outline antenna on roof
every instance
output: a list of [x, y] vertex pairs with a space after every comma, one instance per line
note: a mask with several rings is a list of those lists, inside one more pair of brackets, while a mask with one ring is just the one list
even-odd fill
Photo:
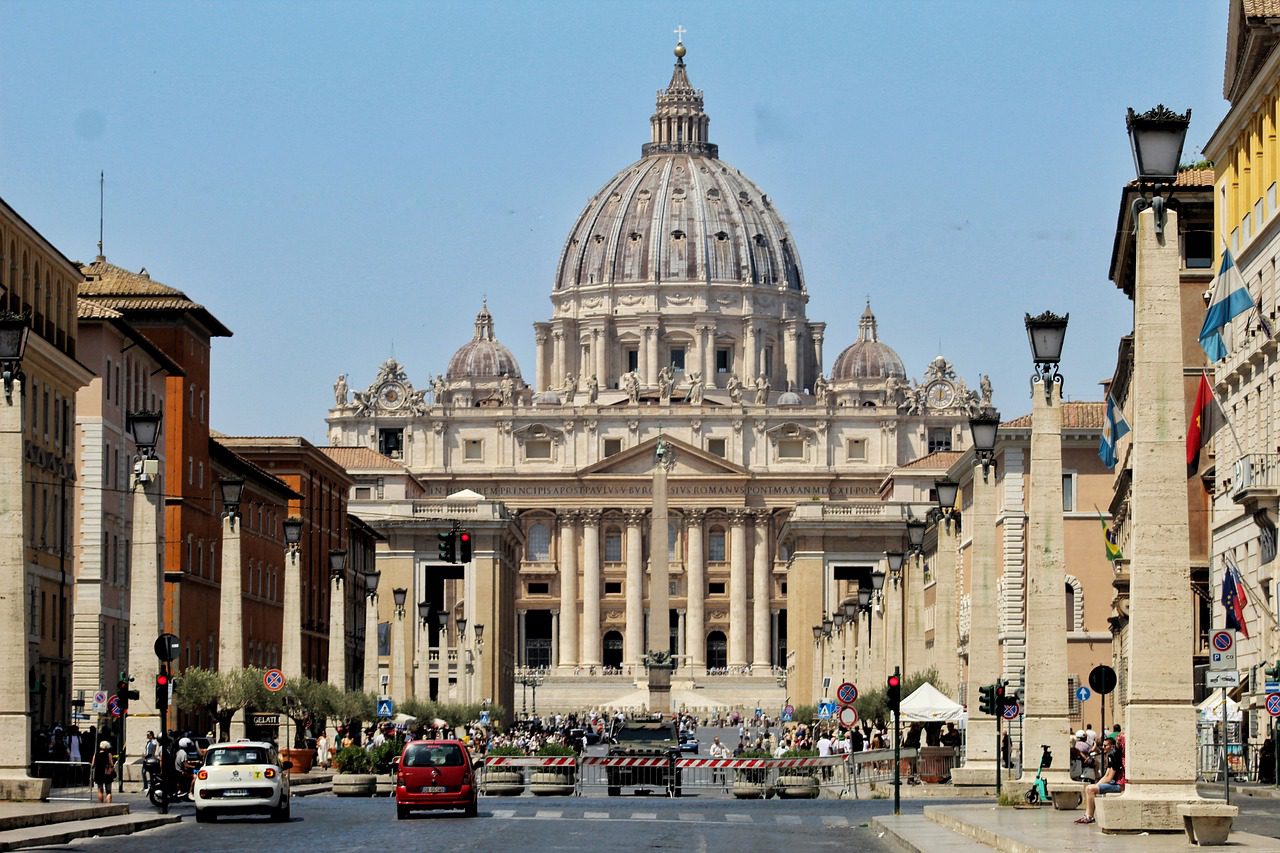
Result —
[[100, 170], [100, 213], [98, 249], [98, 259], [104, 259], [103, 248], [104, 201], [105, 191], [105, 172]]

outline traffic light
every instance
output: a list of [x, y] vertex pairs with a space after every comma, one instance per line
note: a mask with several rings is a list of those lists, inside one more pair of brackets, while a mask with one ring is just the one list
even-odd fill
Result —
[[998, 679], [995, 686], [995, 713], [1002, 716], [1005, 709], [1013, 700], [1006, 697], [1007, 683], [1002, 679]]
[[995, 715], [999, 713], [996, 702], [996, 698], [997, 684], [979, 686], [980, 700], [979, 710], [982, 714]]
[[162, 672], [156, 675], [155, 684], [155, 707], [162, 712], [168, 707], [169, 699], [170, 680], [167, 672]]
[[119, 680], [117, 684], [117, 699], [120, 712], [122, 716], [127, 713], [130, 699], [137, 699], [140, 695], [137, 690], [130, 689], [130, 683], [134, 679], [126, 673], [121, 671]]
[[454, 528], [446, 532], [437, 534], [439, 540], [438, 553], [441, 561], [452, 564], [457, 562], [456, 555], [456, 547], [458, 531]]
[[901, 680], [899, 674], [895, 672], [887, 677], [886, 698], [886, 704], [891, 712], [898, 714], [901, 697]]
[[465, 530], [461, 530], [457, 532], [458, 554], [458, 562], [465, 564], [471, 562], [472, 556], [472, 543], [470, 531]]

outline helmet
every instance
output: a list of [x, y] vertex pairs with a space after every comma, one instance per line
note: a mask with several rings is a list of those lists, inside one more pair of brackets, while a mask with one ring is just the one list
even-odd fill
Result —
[[1078, 739], [1084, 739], [1086, 736], [1086, 732], [1083, 730], [1077, 730], [1074, 736]]
[[192, 741], [188, 738], [184, 737], [179, 740], [178, 744], [179, 748], [184, 749], [191, 749], [194, 745]]

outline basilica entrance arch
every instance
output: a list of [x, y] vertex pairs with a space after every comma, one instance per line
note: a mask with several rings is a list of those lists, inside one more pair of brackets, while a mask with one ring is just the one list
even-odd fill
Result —
[[621, 668], [623, 659], [623, 638], [621, 633], [617, 631], [607, 631], [603, 637], [603, 648], [602, 663], [605, 668]]
[[708, 670], [723, 669], [727, 667], [727, 640], [725, 634], [721, 631], [716, 630], [709, 633], [706, 639], [706, 663]]

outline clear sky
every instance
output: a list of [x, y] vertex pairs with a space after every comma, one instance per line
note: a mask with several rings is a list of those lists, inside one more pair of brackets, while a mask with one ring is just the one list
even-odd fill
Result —
[[941, 350], [973, 388], [989, 372], [1004, 416], [1026, 413], [1031, 364], [1022, 315], [1049, 309], [1072, 314], [1062, 366], [1068, 399], [1100, 399], [1098, 382], [1112, 373], [1118, 338], [1132, 327], [1130, 302], [1106, 279], [1121, 189], [1134, 174], [1124, 123], [1125, 107], [1194, 109], [1184, 160], [1193, 160], [1221, 118], [1227, 3], [1157, 0], [770, 3], [572, 2], [64, 2], [8, 0], [0, 30], [0, 195], [69, 257], [90, 261], [97, 251], [99, 170], [106, 171], [105, 255], [115, 264], [148, 272], [207, 306], [236, 335], [214, 342], [212, 424], [228, 434], [296, 434], [323, 443], [334, 378], [344, 372], [362, 389], [393, 353], [420, 389], [471, 336], [482, 296], [487, 295], [499, 338], [514, 352], [528, 381], [534, 374], [533, 322], [551, 317], [549, 296], [559, 252], [581, 207], [616, 172], [638, 158], [657, 90], [669, 81], [675, 25], [685, 26], [690, 80], [702, 90], [721, 157], [760, 184], [790, 225], [806, 272], [810, 318], [827, 322], [825, 370], [855, 336], [857, 319], [869, 295], [883, 339], [897, 350], [915, 379]]

